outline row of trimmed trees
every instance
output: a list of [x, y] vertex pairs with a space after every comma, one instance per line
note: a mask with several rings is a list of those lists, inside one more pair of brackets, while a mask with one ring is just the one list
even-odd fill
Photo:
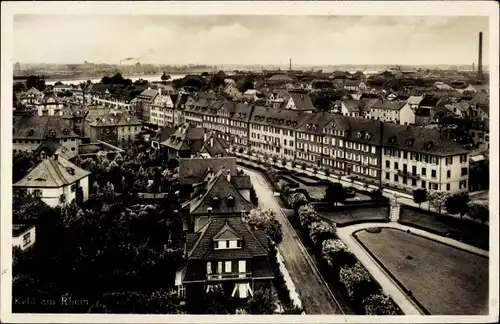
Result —
[[428, 202], [429, 206], [435, 208], [441, 214], [443, 207], [448, 214], [456, 215], [460, 215], [461, 218], [466, 215], [467, 215], [473, 219], [476, 219], [484, 223], [489, 221], [489, 209], [487, 205], [471, 202], [469, 195], [466, 193], [452, 195], [446, 192], [428, 191], [425, 189], [417, 189], [413, 191], [413, 198], [414, 202], [420, 205], [425, 202]]

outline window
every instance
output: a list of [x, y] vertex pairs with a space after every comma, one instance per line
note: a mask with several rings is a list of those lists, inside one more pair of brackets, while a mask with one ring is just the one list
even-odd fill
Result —
[[238, 261], [238, 272], [241, 273], [246, 273], [247, 269], [246, 271], [246, 260], [242, 260]]
[[462, 154], [464, 155], [460, 155], [460, 163], [468, 162], [467, 161], [467, 154]]
[[394, 180], [395, 182], [399, 182], [399, 178], [397, 174], [394, 175]]
[[450, 191], [450, 187], [451, 187], [449, 183], [447, 184], [446, 185], [446, 190], [449, 191]]
[[42, 190], [39, 189], [35, 189], [33, 192], [34, 196], [39, 198], [42, 197]]
[[426, 187], [426, 181], [424, 180], [422, 180], [421, 185], [421, 187], [425, 189]]
[[423, 155], [423, 159], [425, 163], [429, 163], [429, 156], [427, 155]]
[[447, 173], [447, 178], [450, 178], [451, 176], [451, 170], [448, 170]]
[[375, 146], [371, 146], [371, 153], [374, 154], [376, 153], [376, 147]]
[[399, 168], [399, 166], [398, 162], [394, 162], [394, 169], [398, 170]]
[[413, 177], [412, 182], [412, 186], [416, 186], [417, 184], [416, 178], [415, 180]]
[[416, 174], [417, 172], [417, 167], [416, 166], [412, 166], [412, 174]]
[[386, 168], [390, 168], [390, 161], [387, 160], [386, 163]]
[[403, 159], [407, 159], [408, 158], [408, 154], [405, 150], [403, 153]]
[[225, 261], [225, 266], [224, 268], [226, 269], [224, 269], [226, 273], [228, 273], [232, 272], [232, 261]]
[[222, 263], [220, 260], [217, 264], [217, 272], [218, 274], [222, 273]]
[[437, 158], [435, 157], [431, 157], [431, 163], [435, 165], [439, 164], [437, 162]]
[[25, 246], [31, 243], [31, 233], [29, 232], [23, 235], [23, 246]]
[[431, 176], [432, 178], [436, 178], [436, 170], [431, 170]]
[[206, 266], [207, 274], [212, 274], [212, 264], [211, 262], [207, 262], [207, 268]]
[[407, 177], [402, 177], [402, 180], [403, 184], [407, 184]]
[[421, 172], [424, 177], [426, 174], [426, 168], [422, 168], [422, 171]]
[[468, 168], [462, 168], [461, 171], [461, 176], [466, 176], [468, 173]]

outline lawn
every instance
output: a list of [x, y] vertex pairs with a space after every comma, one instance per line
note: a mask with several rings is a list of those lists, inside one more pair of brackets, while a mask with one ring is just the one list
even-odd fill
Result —
[[316, 186], [309, 186], [305, 185], [302, 183], [298, 182], [299, 184], [299, 188], [305, 189], [308, 193], [311, 198], [316, 200], [319, 201], [323, 200], [327, 186], [326, 185]]
[[337, 226], [344, 226], [364, 221], [383, 221], [388, 219], [389, 215], [389, 207], [377, 207], [372, 206], [368, 207], [347, 207], [342, 210], [334, 211], [318, 211], [319, 215], [333, 222], [337, 223]]
[[356, 234], [357, 239], [366, 246], [379, 262], [383, 264], [386, 268], [406, 289], [411, 291], [414, 297], [433, 315], [483, 315], [488, 314], [488, 290], [489, 262], [488, 258], [471, 253], [425, 238], [396, 229], [385, 228], [379, 233], [370, 233], [366, 231], [361, 231]]
[[440, 215], [426, 211], [404, 207], [401, 208], [400, 223], [424, 229], [439, 235], [445, 236], [449, 232], [453, 232], [452, 238], [458, 238], [455, 236], [460, 236], [463, 242], [483, 249], [488, 250], [489, 246], [489, 226], [478, 223], [473, 221], [451, 217], [452, 216]]

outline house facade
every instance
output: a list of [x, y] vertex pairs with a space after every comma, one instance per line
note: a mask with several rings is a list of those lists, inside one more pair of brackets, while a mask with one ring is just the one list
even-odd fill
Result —
[[36, 240], [36, 228], [34, 225], [20, 224], [12, 224], [12, 243], [13, 247], [18, 247], [22, 252], [26, 250], [33, 246]]
[[13, 184], [13, 188], [25, 190], [29, 193], [39, 198], [48, 205], [53, 207], [66, 204], [75, 200], [79, 204], [85, 202], [89, 196], [89, 177], [90, 173], [78, 167], [64, 158], [58, 156], [58, 153], [50, 157], [43, 158], [38, 165], [33, 168], [24, 178]]

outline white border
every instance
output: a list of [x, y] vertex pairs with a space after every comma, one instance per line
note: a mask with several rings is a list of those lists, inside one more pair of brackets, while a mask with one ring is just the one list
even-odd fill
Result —
[[[490, 17], [489, 52], [490, 89], [491, 93], [490, 106], [491, 121], [497, 121], [499, 103], [498, 94], [499, 86], [498, 75], [499, 49], [498, 45], [499, 31], [498, 4], [493, 1], [376, 1], [344, 2], [339, 1], [325, 2], [308, 1], [304, 2], [287, 2], [283, 1], [267, 2], [260, 1], [222, 2], [215, 1], [201, 2], [71, 2], [1, 2], [1, 47], [2, 51], [1, 68], [2, 85], [1, 134], [1, 226], [2, 231], [1, 240], [1, 310], [0, 314], [2, 322], [15, 323], [82, 323], [160, 323], [167, 322], [190, 323], [246, 323], [254, 322], [265, 323], [271, 319], [267, 316], [190, 316], [168, 315], [83, 315], [11, 314], [11, 205], [12, 199], [11, 174], [12, 112], [10, 108], [12, 102], [13, 36], [13, 14], [90, 14], [95, 15], [142, 14], [211, 15], [215, 14], [266, 15], [274, 14], [289, 15], [404, 15], [409, 16], [428, 15], [450, 16], [463, 15], [474, 16], [481, 15]], [[498, 253], [490, 253], [490, 314], [486, 316], [410, 316], [390, 317], [309, 315], [297, 317], [285, 315], [272, 317], [272, 322], [285, 323], [297, 321], [307, 323], [338, 322], [361, 323], [365, 322], [382, 323], [407, 323], [411, 322], [430, 323], [441, 322], [450, 323], [454, 322], [469, 323], [498, 322], [498, 272]], [[490, 244], [492, 248], [498, 248], [498, 146], [498, 123], [495, 127], [490, 127], [490, 178], [490, 210], [492, 216], [490, 222]]]

